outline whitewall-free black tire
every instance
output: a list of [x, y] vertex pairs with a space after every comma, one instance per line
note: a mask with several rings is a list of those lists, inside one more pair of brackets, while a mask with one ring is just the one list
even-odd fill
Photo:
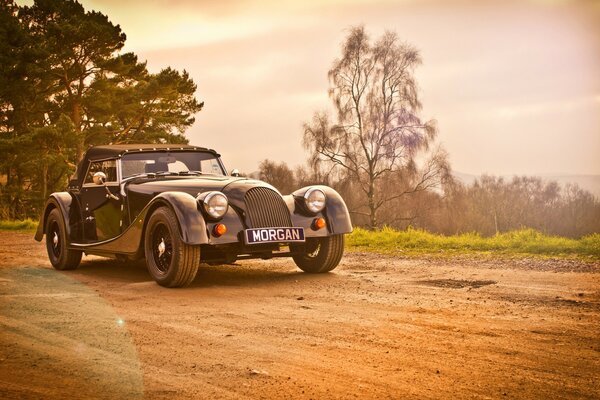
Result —
[[167, 207], [160, 207], [153, 212], [146, 226], [144, 244], [146, 262], [148, 270], [156, 282], [163, 286], [172, 288], [187, 286], [195, 279], [200, 263], [200, 246], [185, 244], [181, 239], [178, 226], [178, 221], [172, 210]]
[[328, 272], [336, 268], [342, 258], [344, 249], [344, 235], [332, 235], [334, 236], [319, 238], [308, 238], [303, 249], [303, 254], [298, 254], [293, 256], [293, 260], [300, 269], [308, 273], [323, 273]]

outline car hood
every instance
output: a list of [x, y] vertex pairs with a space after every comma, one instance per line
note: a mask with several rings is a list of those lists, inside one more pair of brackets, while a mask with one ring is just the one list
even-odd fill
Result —
[[239, 177], [199, 176], [190, 177], [186, 176], [171, 176], [163, 178], [144, 178], [132, 181], [127, 184], [126, 188], [128, 195], [135, 197], [143, 196], [147, 198], [148, 200], [161, 193], [174, 191], [187, 193], [195, 197], [201, 193], [209, 191], [219, 191], [224, 193], [228, 197], [230, 204], [239, 207], [243, 207], [244, 196], [247, 191], [254, 187], [266, 187], [279, 193], [274, 187], [264, 182], [257, 180]]

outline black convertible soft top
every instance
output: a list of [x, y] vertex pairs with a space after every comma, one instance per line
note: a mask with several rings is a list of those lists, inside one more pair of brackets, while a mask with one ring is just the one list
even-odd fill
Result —
[[217, 157], [221, 156], [214, 150], [197, 146], [182, 144], [121, 144], [117, 145], [107, 145], [95, 146], [88, 149], [79, 165], [78, 163], [75, 181], [71, 180], [69, 186], [81, 186], [85, 175], [88, 169], [89, 163], [92, 161], [116, 158], [128, 153], [156, 151], [204, 151], [214, 153]]
[[92, 147], [88, 150], [84, 156], [84, 160], [91, 160], [89, 161], [118, 157], [126, 153], [134, 152], [155, 151], [208, 151], [217, 154], [214, 150], [191, 145], [179, 144], [122, 144], [120, 145], [104, 145]]

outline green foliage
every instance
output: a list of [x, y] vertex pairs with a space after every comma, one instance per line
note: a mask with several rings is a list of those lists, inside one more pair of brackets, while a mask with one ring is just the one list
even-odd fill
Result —
[[477, 233], [468, 233], [459, 235], [445, 236], [411, 228], [401, 231], [386, 227], [380, 230], [372, 231], [356, 228], [352, 234], [348, 236], [347, 244], [348, 248], [354, 250], [376, 252], [394, 255], [430, 255], [434, 256], [489, 253], [507, 255], [575, 256], [589, 256], [600, 260], [600, 234], [593, 234], [577, 240], [555, 236], [548, 236], [532, 229], [524, 229], [496, 235], [489, 237], [484, 237]]
[[138, 63], [136, 56], [129, 53], [121, 57], [116, 67], [122, 74], [107, 74], [99, 77], [90, 85], [89, 92], [84, 101], [87, 114], [94, 122], [90, 127], [86, 140], [86, 144], [119, 143], [188, 143], [183, 134], [185, 129], [194, 123], [194, 114], [203, 107], [194, 96], [197, 87], [186, 71], [180, 72], [167, 67], [156, 74], [146, 72], [145, 63]]
[[24, 220], [0, 220], [0, 230], [11, 230], [9, 231], [26, 230], [30, 231], [36, 229], [38, 224], [37, 222], [31, 219], [26, 219]]
[[17, 219], [37, 215], [39, 208], [49, 193], [63, 189], [76, 164], [90, 145], [117, 143], [188, 143], [183, 133], [194, 121], [194, 116], [204, 105], [195, 98], [196, 85], [185, 70], [180, 72], [168, 67], [155, 74], [149, 72], [133, 53], [119, 54], [126, 41], [126, 34], [105, 15], [95, 11], [86, 11], [79, 2], [72, 0], [35, 0], [33, 6], [18, 6], [11, 0], [0, 2], [0, 218]]

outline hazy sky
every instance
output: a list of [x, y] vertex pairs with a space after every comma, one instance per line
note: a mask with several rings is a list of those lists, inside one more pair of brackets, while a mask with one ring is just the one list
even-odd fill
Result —
[[414, 1], [305, 1], [82, 0], [86, 9], [95, 9], [107, 14], [112, 22], [120, 24], [128, 38], [126, 48], [147, 59], [151, 72], [169, 66], [188, 71], [198, 86], [197, 96], [206, 103], [188, 134], [191, 143], [215, 148], [221, 152], [228, 167], [248, 171], [255, 171], [260, 160], [266, 158], [285, 161], [293, 165], [303, 163], [306, 156], [301, 146], [302, 124], [310, 119], [314, 111], [329, 107], [327, 72], [350, 25], [364, 24], [374, 38], [386, 29], [397, 31], [402, 39], [419, 48], [424, 62], [417, 72], [423, 103], [423, 117], [438, 119], [439, 140], [448, 151], [455, 170], [471, 173], [518, 174], [559, 173], [600, 174], [600, 1]]

